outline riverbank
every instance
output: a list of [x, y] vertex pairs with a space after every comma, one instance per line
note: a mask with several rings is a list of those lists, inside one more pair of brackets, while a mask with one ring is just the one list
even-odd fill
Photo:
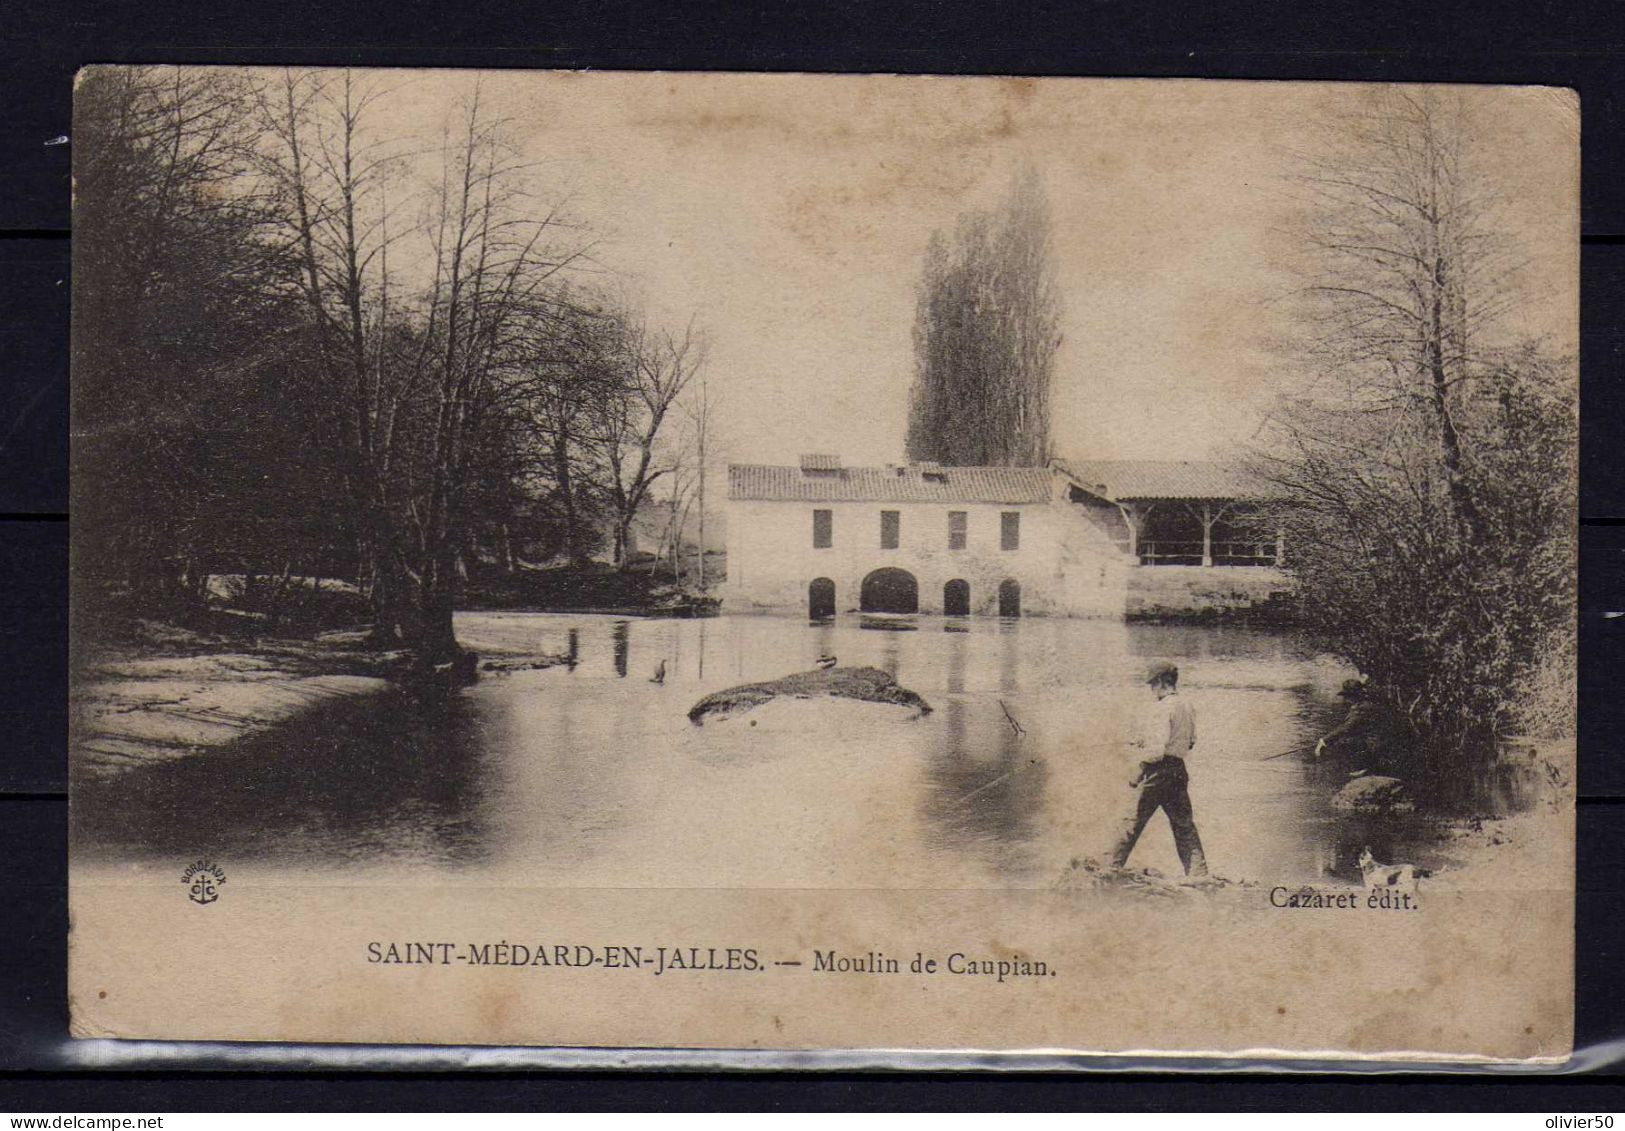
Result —
[[[155, 763], [198, 755], [274, 729], [329, 702], [383, 692], [409, 673], [410, 657], [406, 652], [371, 650], [362, 630], [329, 631], [308, 637], [235, 636], [195, 631], [159, 622], [135, 621], [120, 636], [118, 645], [105, 645], [79, 663], [71, 696], [70, 772], [75, 776], [108, 776]], [[463, 644], [478, 654], [485, 671], [548, 667], [564, 658], [536, 652], [519, 639], [508, 639], [476, 618]]]
[[1574, 743], [1571, 739], [1548, 741], [1533, 745], [1527, 753], [1529, 794], [1523, 805], [1511, 811], [1453, 820], [1442, 825], [1436, 847], [1442, 863], [1425, 883], [1440, 891], [1541, 891], [1551, 886], [1555, 877], [1573, 874], [1575, 845]]
[[1438, 848], [1451, 861], [1422, 882], [1427, 888], [1437, 891], [1527, 891], [1548, 889], [1554, 878], [1573, 868], [1574, 842], [1574, 809], [1551, 801], [1524, 812], [1503, 817], [1481, 818], [1453, 822], [1444, 829]]
[[675, 581], [667, 564], [650, 560], [623, 568], [598, 561], [577, 565], [538, 567], [524, 566], [505, 572], [487, 569], [463, 582], [458, 608], [472, 611], [553, 612], [624, 616], [708, 616], [717, 613], [720, 603], [713, 591], [726, 576], [726, 554], [712, 552], [705, 555], [707, 583], [703, 588], [692, 580]]
[[73, 775], [107, 776], [153, 763], [196, 755], [268, 730], [331, 700], [374, 693], [390, 686], [391, 655], [361, 652], [342, 642], [315, 640], [221, 641], [167, 626], [155, 626], [148, 641], [104, 651], [81, 668], [71, 698], [73, 725], [69, 764]]
[[1218, 621], [1264, 625], [1288, 625], [1294, 621], [1292, 580], [1280, 569], [1261, 566], [1155, 566], [1130, 569], [1124, 612], [1129, 620], [1156, 623], [1209, 623]]

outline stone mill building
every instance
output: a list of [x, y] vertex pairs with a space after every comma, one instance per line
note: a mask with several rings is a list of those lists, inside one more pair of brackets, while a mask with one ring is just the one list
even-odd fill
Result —
[[1245, 521], [1256, 487], [1240, 473], [1220, 465], [1178, 461], [1053, 461], [1046, 467], [946, 467], [928, 463], [846, 467], [836, 455], [805, 455], [796, 466], [743, 464], [730, 466], [728, 488], [728, 579], [723, 602], [728, 611], [798, 613], [817, 619], [848, 613], [1015, 617], [1029, 615], [1122, 616], [1134, 571], [1146, 566], [1183, 567], [1206, 574], [1278, 565], [1283, 549], [1274, 534], [1264, 535]]

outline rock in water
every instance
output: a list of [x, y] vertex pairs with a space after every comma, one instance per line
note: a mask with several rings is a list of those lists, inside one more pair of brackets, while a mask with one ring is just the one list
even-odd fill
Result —
[[1414, 803], [1403, 782], [1396, 778], [1380, 775], [1366, 775], [1349, 781], [1336, 792], [1332, 799], [1332, 808], [1344, 811], [1379, 814], [1407, 813], [1414, 810]]
[[848, 667], [797, 673], [776, 680], [737, 686], [708, 695], [697, 702], [687, 714], [691, 722], [699, 726], [709, 718], [725, 719], [781, 698], [807, 699], [824, 696], [891, 704], [912, 709], [919, 715], [929, 714], [932, 708], [916, 693], [899, 685], [888, 673], [874, 667]]

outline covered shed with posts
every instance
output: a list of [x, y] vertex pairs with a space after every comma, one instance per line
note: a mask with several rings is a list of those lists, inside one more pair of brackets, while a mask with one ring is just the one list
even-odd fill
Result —
[[1068, 499], [1142, 566], [1279, 567], [1287, 551], [1281, 531], [1267, 520], [1261, 506], [1272, 498], [1271, 487], [1239, 466], [1218, 462], [1162, 460], [1055, 460], [1055, 469], [1069, 481]]

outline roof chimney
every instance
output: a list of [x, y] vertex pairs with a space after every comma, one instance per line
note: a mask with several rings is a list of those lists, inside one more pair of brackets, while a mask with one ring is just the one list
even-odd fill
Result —
[[801, 471], [805, 474], [829, 474], [839, 472], [841, 468], [840, 456], [832, 454], [802, 454], [799, 459]]

